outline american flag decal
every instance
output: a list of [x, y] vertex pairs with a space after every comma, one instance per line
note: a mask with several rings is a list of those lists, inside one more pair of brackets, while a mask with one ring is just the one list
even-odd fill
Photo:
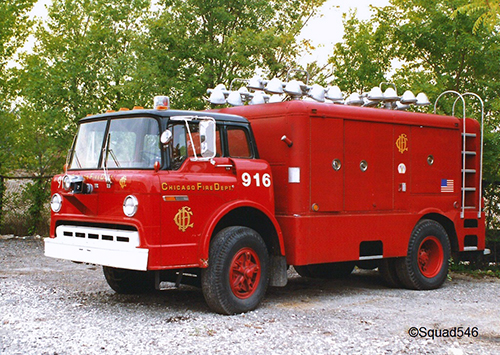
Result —
[[453, 193], [454, 191], [454, 180], [444, 179], [442, 179], [441, 182], [441, 192], [449, 192]]

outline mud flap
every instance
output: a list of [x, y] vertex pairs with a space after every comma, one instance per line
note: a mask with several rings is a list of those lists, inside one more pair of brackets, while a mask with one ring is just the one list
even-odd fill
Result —
[[287, 267], [286, 258], [283, 256], [270, 256], [270, 277], [269, 286], [278, 287], [282, 287], [286, 286], [288, 278], [287, 277]]

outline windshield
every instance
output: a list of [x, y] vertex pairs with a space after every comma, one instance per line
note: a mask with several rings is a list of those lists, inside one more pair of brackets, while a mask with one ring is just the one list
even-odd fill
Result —
[[[80, 125], [69, 165], [69, 169], [95, 169], [100, 168], [99, 161], [103, 160], [108, 168], [135, 168], [144, 169], [153, 168], [156, 161], [161, 162], [161, 152], [159, 142], [159, 126], [157, 121], [152, 118], [138, 117], [140, 118], [112, 119], [109, 122], [109, 129], [105, 137], [106, 128], [108, 121], [99, 121], [84, 123]], [[102, 152], [104, 152], [104, 156], [100, 157]]]

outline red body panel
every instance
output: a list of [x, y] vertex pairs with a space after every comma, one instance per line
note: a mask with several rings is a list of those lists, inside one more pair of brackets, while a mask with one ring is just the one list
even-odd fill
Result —
[[[68, 173], [84, 176], [95, 189], [91, 194], [76, 194], [65, 192], [61, 185], [62, 176], [56, 176], [52, 183], [52, 192], [63, 195], [62, 209], [57, 213], [52, 212], [51, 237], [55, 237], [56, 225], [63, 224], [101, 226], [128, 226], [137, 230], [140, 237], [140, 247], [150, 250], [146, 268], [150, 270], [207, 266], [209, 244], [218, 223], [232, 211], [244, 207], [259, 211], [274, 227], [279, 246], [278, 252], [285, 256], [288, 264], [297, 265], [358, 260], [362, 257], [397, 257], [406, 255], [410, 236], [417, 222], [423, 218], [434, 218], [445, 224], [455, 251], [474, 246], [478, 250], [484, 250], [484, 213], [478, 217], [479, 194], [479, 173], [466, 175], [466, 185], [477, 190], [462, 194], [462, 120], [452, 117], [296, 101], [282, 103], [228, 108], [217, 112], [243, 116], [250, 121], [260, 155], [259, 159], [215, 158], [211, 161], [186, 160], [178, 170], [110, 170], [113, 184], [107, 188], [102, 170], [88, 171], [73, 170]], [[468, 140], [466, 150], [475, 153], [467, 156], [466, 169], [479, 171], [479, 127], [476, 121], [466, 120], [467, 132], [476, 134], [477, 138]], [[126, 195], [134, 195], [140, 204], [133, 218], [125, 217], [122, 207]], [[382, 243], [382, 250], [366, 255], [360, 245], [372, 242]], [[462, 218], [460, 207], [464, 196], [467, 205], [477, 207], [466, 211]]]
[[[460, 251], [464, 251], [464, 239], [467, 234], [477, 235], [477, 250], [484, 250], [484, 214], [475, 228], [464, 228], [464, 220], [477, 218], [477, 212], [467, 212], [464, 219], [460, 219], [462, 147], [461, 120], [453, 117], [334, 105], [293, 101], [277, 104], [225, 109], [220, 112], [241, 114], [251, 121], [261, 157], [271, 163], [275, 184], [276, 214], [284, 235], [287, 263], [297, 265], [354, 260], [360, 259], [360, 246], [362, 242], [379, 241], [383, 242], [383, 257], [406, 256], [410, 233], [421, 218], [432, 215], [450, 221], [454, 226], [451, 237], [456, 233], [456, 243]], [[290, 182], [288, 172], [291, 167], [300, 168], [300, 182]], [[468, 131], [480, 135], [478, 123], [467, 119]], [[453, 182], [452, 191], [442, 192], [442, 179]], [[478, 174], [474, 174], [468, 186], [478, 186]], [[291, 147], [280, 140], [285, 135], [294, 143]], [[479, 170], [479, 159], [474, 159], [469, 167]], [[341, 167], [337, 172], [332, 166], [334, 160], [340, 161]], [[479, 146], [475, 144], [466, 149], [476, 151], [479, 157]], [[360, 169], [363, 161], [367, 170]]]

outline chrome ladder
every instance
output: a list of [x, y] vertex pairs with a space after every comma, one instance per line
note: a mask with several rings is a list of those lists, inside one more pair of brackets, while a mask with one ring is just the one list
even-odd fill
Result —
[[[466, 210], [477, 210], [478, 219], [481, 218], [482, 200], [482, 178], [483, 156], [483, 146], [484, 140], [483, 136], [484, 130], [484, 102], [477, 94], [468, 92], [461, 94], [455, 91], [449, 90], [439, 95], [435, 102], [434, 109], [434, 114], [436, 114], [437, 104], [438, 100], [445, 94], [454, 94], [458, 96], [453, 105], [452, 116], [455, 116], [455, 107], [458, 100], [461, 99], [463, 106], [463, 115], [462, 144], [461, 195], [461, 210], [460, 217], [464, 219]], [[465, 101], [465, 96], [472, 96], [478, 99], [481, 104], [481, 111], [479, 153], [479, 158], [477, 155], [477, 133], [467, 132], [467, 125]], [[476, 180], [477, 172], [475, 168], [477, 165], [477, 159], [479, 159], [479, 177], [477, 187], [476, 186]], [[467, 185], [471, 180], [473, 186]], [[474, 150], [469, 148], [474, 146]], [[477, 201], [477, 207], [475, 203]]]

